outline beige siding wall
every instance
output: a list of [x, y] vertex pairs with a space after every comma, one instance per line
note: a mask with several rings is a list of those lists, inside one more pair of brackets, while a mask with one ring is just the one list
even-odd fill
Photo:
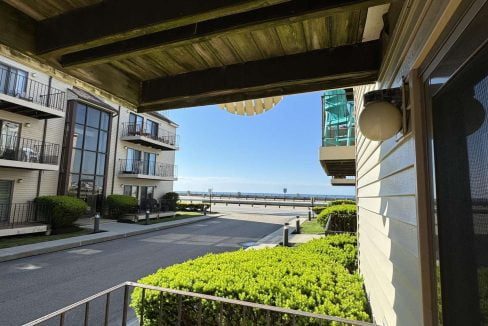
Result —
[[[357, 163], [358, 232], [359, 236], [360, 270], [365, 280], [366, 289], [376, 322], [385, 325], [421, 325], [421, 299], [419, 254], [417, 232], [416, 197], [415, 151], [412, 135], [396, 141], [395, 137], [384, 142], [378, 142], [365, 139], [358, 129]], [[362, 94], [376, 88], [374, 84], [354, 88], [355, 104], [359, 112], [362, 107]]]

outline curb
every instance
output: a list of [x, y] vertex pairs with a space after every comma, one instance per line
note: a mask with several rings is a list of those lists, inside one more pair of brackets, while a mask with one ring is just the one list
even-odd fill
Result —
[[170, 225], [163, 225], [149, 229], [132, 231], [123, 233], [111, 234], [107, 234], [107, 236], [96, 239], [90, 239], [78, 241], [72, 243], [55, 245], [51, 247], [36, 249], [18, 253], [6, 254], [0, 257], [0, 262], [8, 261], [40, 255], [80, 247], [93, 244], [115, 240], [143, 234], [172, 228], [201, 222], [216, 218], [223, 215], [216, 215], [194, 221], [187, 221]]

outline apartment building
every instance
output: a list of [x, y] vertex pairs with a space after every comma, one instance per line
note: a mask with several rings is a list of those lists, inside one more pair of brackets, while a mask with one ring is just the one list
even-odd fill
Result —
[[177, 124], [157, 112], [140, 114], [51, 77], [4, 56], [0, 57], [0, 223], [9, 225], [27, 223], [32, 217], [32, 202], [36, 197], [46, 195], [71, 195], [85, 200], [90, 205], [90, 213], [101, 211], [103, 198], [111, 194], [126, 194], [136, 197], [141, 201], [150, 197], [158, 199], [165, 193], [173, 190], [173, 183], [176, 179], [175, 153], [178, 148]]

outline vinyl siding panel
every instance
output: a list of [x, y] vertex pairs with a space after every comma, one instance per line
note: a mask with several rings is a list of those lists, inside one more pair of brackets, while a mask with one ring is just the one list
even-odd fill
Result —
[[[358, 236], [360, 273], [364, 276], [365, 286], [376, 322], [383, 325], [421, 325], [421, 312], [420, 267], [417, 228], [415, 154], [413, 138], [409, 136], [399, 139], [395, 137], [383, 142], [367, 140], [357, 129], [356, 163], [357, 167]], [[354, 88], [356, 108], [359, 112], [363, 106], [361, 95], [376, 88], [374, 84]]]

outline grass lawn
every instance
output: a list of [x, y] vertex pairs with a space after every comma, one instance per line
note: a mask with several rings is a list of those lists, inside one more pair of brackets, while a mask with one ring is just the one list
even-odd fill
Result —
[[[180, 211], [173, 217], [165, 217], [158, 219], [150, 219], [150, 224], [154, 224], [167, 222], [171, 221], [180, 220], [193, 217], [203, 216], [204, 215], [200, 212], [188, 212]], [[145, 224], [145, 220], [140, 220], [139, 219], [138, 224]]]
[[317, 220], [311, 220], [313, 221], [308, 221], [304, 222], [301, 226], [301, 233], [306, 234], [323, 234], [324, 232], [324, 227], [317, 222]]
[[20, 235], [2, 238], [0, 238], [0, 249], [37, 243], [62, 239], [74, 237], [88, 234], [92, 233], [92, 230], [83, 229], [83, 228], [74, 227], [58, 234], [54, 234], [48, 236], [43, 233], [35, 234]]

